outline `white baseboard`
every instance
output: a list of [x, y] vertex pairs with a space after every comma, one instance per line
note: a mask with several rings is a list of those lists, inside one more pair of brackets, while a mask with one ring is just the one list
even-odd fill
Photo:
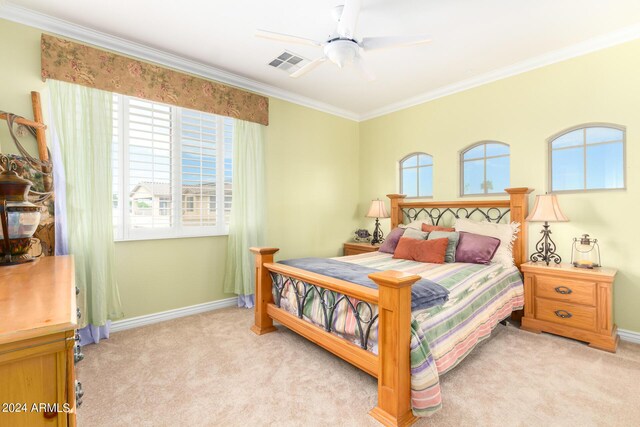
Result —
[[165, 321], [187, 316], [206, 312], [224, 308], [237, 306], [237, 297], [233, 297], [225, 299], [214, 301], [166, 311], [115, 321], [111, 323], [110, 333], [112, 333]]
[[620, 337], [620, 339], [626, 341], [638, 344], [640, 344], [640, 332], [636, 332], [628, 330], [620, 329], [618, 329], [618, 334]]
[[[226, 299], [209, 302], [171, 310], [115, 321], [111, 323], [110, 333], [113, 333], [143, 326], [187, 316], [206, 312], [224, 308], [237, 306], [237, 297], [232, 297]], [[618, 334], [622, 340], [634, 343], [640, 344], [640, 332], [630, 331], [631, 330], [618, 329]]]

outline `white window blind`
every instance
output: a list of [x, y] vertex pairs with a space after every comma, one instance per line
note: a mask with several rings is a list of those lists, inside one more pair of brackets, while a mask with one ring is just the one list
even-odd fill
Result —
[[[228, 230], [228, 211], [231, 199], [231, 175], [226, 176], [224, 171], [231, 168], [231, 159], [233, 132], [233, 119], [120, 95], [115, 95], [114, 102], [114, 215], [115, 238], [129, 240], [227, 234]], [[227, 195], [229, 203], [225, 204]]]

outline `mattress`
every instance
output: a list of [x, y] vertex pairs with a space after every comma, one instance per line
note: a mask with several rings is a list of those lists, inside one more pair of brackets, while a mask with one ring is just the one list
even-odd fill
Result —
[[[456, 366], [477, 344], [488, 337], [495, 326], [513, 311], [523, 307], [524, 297], [522, 278], [516, 267], [507, 268], [500, 264], [483, 265], [462, 263], [430, 264], [392, 258], [391, 254], [373, 252], [334, 259], [382, 270], [395, 270], [416, 274], [444, 286], [449, 292], [449, 300], [443, 305], [412, 312], [411, 365], [411, 394], [413, 413], [417, 416], [428, 416], [442, 407], [439, 377]], [[377, 307], [364, 304], [353, 298], [348, 298], [347, 302], [335, 304], [341, 297], [328, 291], [324, 294], [310, 292], [302, 308], [303, 319], [326, 329], [327, 311], [327, 300], [335, 305], [335, 312], [331, 318], [331, 332], [377, 354]], [[297, 316], [301, 291], [290, 281], [285, 280], [280, 282], [282, 293], [275, 298], [281, 308]]]

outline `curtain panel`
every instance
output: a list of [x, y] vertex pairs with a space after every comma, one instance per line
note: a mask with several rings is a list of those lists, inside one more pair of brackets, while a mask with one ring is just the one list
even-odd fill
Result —
[[93, 89], [54, 80], [47, 82], [51, 93], [52, 139], [56, 197], [57, 244], [56, 255], [68, 253], [74, 255], [76, 271], [76, 286], [80, 289], [79, 304], [83, 315], [80, 320], [81, 328], [87, 325], [100, 326], [123, 317], [115, 273], [115, 254], [113, 238], [112, 201], [112, 169], [111, 160], [113, 123], [112, 118], [112, 93]]
[[233, 145], [233, 189], [228, 241], [228, 246], [223, 287], [225, 292], [239, 294], [239, 306], [253, 308], [253, 300], [255, 276], [255, 261], [248, 248], [255, 246], [261, 246], [264, 241], [265, 219], [265, 142], [264, 127], [257, 124], [240, 121], [236, 121], [235, 126]]
[[168, 104], [234, 118], [268, 126], [268, 98], [260, 95], [163, 67], [42, 33], [41, 40], [41, 71], [43, 80], [52, 79]]

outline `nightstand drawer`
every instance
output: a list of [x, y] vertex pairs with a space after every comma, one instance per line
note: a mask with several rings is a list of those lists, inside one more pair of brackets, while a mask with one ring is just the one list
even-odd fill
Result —
[[541, 275], [535, 275], [535, 293], [536, 297], [552, 299], [572, 303], [595, 306], [596, 300], [596, 282], [580, 281]]
[[344, 254], [345, 256], [354, 255], [365, 253], [373, 252], [375, 250], [369, 250], [358, 248], [344, 248]]
[[372, 245], [369, 243], [349, 242], [344, 244], [343, 251], [344, 256], [356, 255], [371, 252], [375, 252], [379, 249], [379, 245]]
[[540, 298], [536, 298], [535, 318], [537, 319], [584, 330], [595, 331], [596, 327], [596, 311], [594, 307], [590, 307]]

